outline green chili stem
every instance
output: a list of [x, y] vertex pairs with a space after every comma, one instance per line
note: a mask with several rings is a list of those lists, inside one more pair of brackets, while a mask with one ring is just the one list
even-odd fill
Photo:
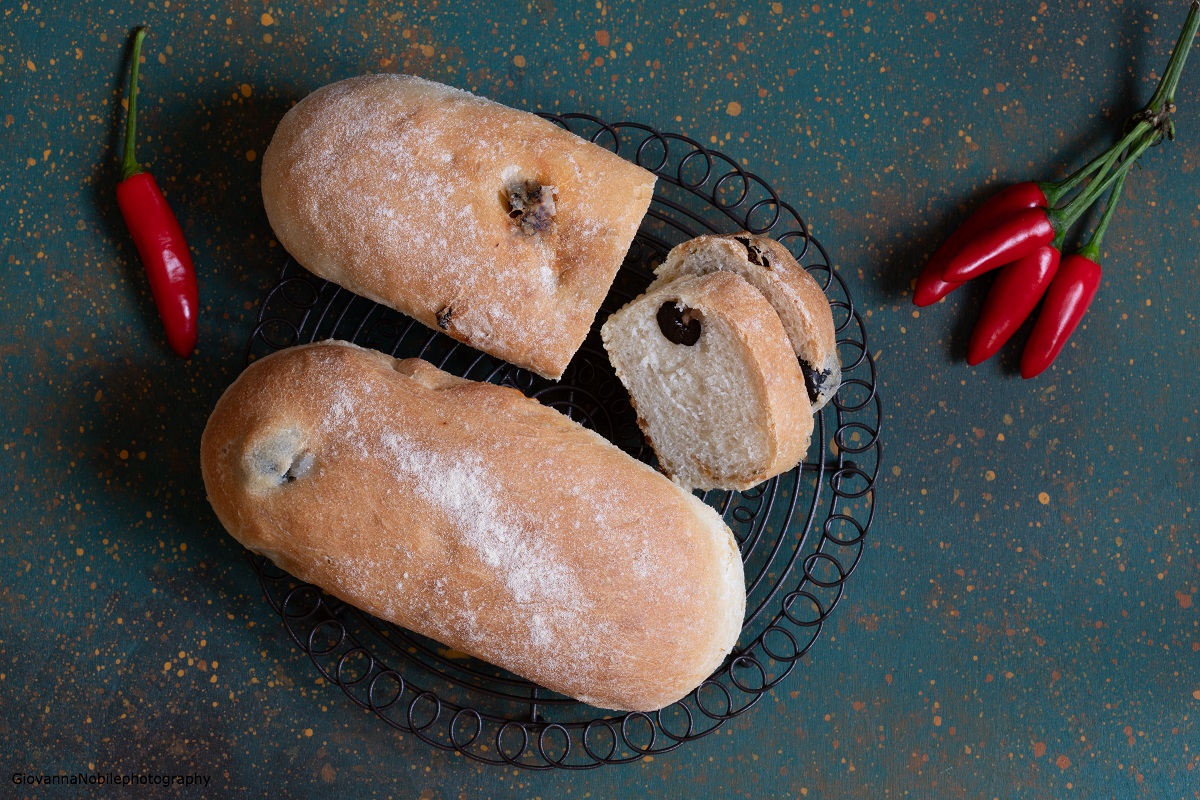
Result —
[[142, 44], [146, 31], [145, 27], [139, 27], [135, 31], [132, 53], [132, 63], [126, 125], [126, 134], [121, 173], [121, 181], [125, 180], [143, 171], [136, 159], [135, 151], [136, 135], [136, 110], [138, 75]]
[[1189, 52], [1200, 26], [1200, 0], [1192, 0], [1188, 15], [1165, 72], [1147, 108], [1153, 112], [1158, 112], [1165, 105], [1173, 102], [1176, 88]]
[[1122, 173], [1114, 184], [1104, 212], [1089, 242], [1079, 250], [1078, 254], [1094, 262], [1099, 263], [1101, 243], [1106, 233], [1123, 190], [1128, 173]]
[[1059, 201], [1073, 190], [1084, 180], [1094, 172], [1107, 164], [1111, 164], [1113, 157], [1120, 154], [1150, 128], [1150, 124], [1146, 122], [1140, 122], [1133, 128], [1118, 142], [1103, 153], [1093, 159], [1067, 178], [1057, 183], [1043, 184], [1043, 190], [1051, 207], [1056, 206]]
[[[1190, 50], [1200, 25], [1200, 0], [1192, 0], [1184, 26], [1174, 48], [1166, 69], [1150, 101], [1141, 113], [1139, 122], [1123, 136], [1121, 140], [1062, 181], [1042, 185], [1051, 208], [1094, 173], [1093, 185], [1104, 178], [1115, 162], [1115, 157], [1133, 145], [1141, 153], [1145, 149], [1136, 145], [1148, 131], [1152, 131], [1151, 141], [1160, 136], [1173, 136], [1173, 122], [1167, 119], [1164, 126], [1162, 121], [1152, 122], [1149, 118], [1158, 117], [1166, 107], [1173, 103], [1174, 95]], [[1064, 217], [1073, 220], [1100, 195], [1086, 191], [1064, 208]], [[1077, 213], [1071, 207], [1090, 194], [1090, 198]]]
[[1142, 153], [1154, 143], [1157, 131], [1141, 140], [1116, 170], [1102, 180], [1092, 181], [1080, 195], [1066, 206], [1060, 209], [1051, 209], [1047, 212], [1056, 230], [1062, 233], [1072, 226], [1098, 198], [1111, 189], [1118, 180], [1123, 181], [1128, 172], [1137, 162]]

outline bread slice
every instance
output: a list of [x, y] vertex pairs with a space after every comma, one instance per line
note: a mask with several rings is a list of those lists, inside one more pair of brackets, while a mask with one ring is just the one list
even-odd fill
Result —
[[704, 275], [687, 275], [665, 283], [629, 303], [605, 322], [601, 336], [618, 376], [629, 391], [641, 428], [657, 454], [661, 470], [679, 484], [688, 488], [746, 489], [796, 466], [806, 453], [814, 423], [801, 370], [778, 315], [760, 292], [738, 274], [720, 271]]
[[701, 236], [674, 247], [656, 271], [657, 280], [650, 287], [651, 291], [684, 275], [700, 275], [721, 271], [739, 274], [763, 294], [778, 314], [800, 364], [813, 411], [821, 410], [836, 393], [841, 383], [841, 369], [837, 351], [836, 335], [830, 306], [818, 283], [798, 263], [785, 246], [770, 237], [743, 232], [734, 234]]

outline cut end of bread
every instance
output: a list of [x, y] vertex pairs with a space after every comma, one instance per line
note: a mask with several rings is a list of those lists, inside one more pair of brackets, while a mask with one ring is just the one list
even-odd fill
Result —
[[814, 411], [818, 411], [833, 398], [841, 384], [841, 369], [837, 351], [836, 332], [829, 303], [817, 282], [800, 265], [785, 246], [767, 236], [742, 232], [737, 234], [700, 236], [673, 248], [656, 271], [657, 280], [650, 286], [651, 291], [684, 275], [703, 275], [723, 271], [741, 275], [766, 298], [780, 318], [804, 376], [806, 389]]
[[706, 275], [682, 277], [640, 297], [612, 316], [602, 328], [602, 338], [618, 375], [629, 391], [641, 426], [658, 457], [662, 471], [683, 487], [746, 489], [795, 466], [806, 451], [813, 424], [800, 370], [776, 314], [760, 293], [735, 273], [718, 272]]

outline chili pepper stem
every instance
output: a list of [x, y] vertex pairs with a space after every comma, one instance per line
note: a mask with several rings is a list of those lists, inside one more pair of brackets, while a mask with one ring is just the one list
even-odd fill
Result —
[[1055, 229], [1060, 235], [1073, 225], [1100, 196], [1109, 191], [1118, 180], [1122, 181], [1140, 157], [1154, 142], [1157, 137], [1156, 133], [1143, 137], [1115, 171], [1108, 175], [1102, 180], [1094, 180], [1080, 195], [1063, 208], [1057, 209], [1049, 209], [1047, 213]]
[[136, 136], [136, 114], [137, 88], [142, 45], [146, 32], [145, 26], [136, 29], [133, 43], [131, 72], [126, 125], [126, 134], [121, 173], [121, 180], [123, 181], [143, 171], [136, 158], [135, 152]]
[[1164, 76], [1146, 108], [1152, 112], [1160, 112], [1164, 106], [1172, 104], [1174, 100], [1174, 94], [1191, 46], [1200, 27], [1200, 0], [1192, 0], [1187, 18], [1176, 44]]
[[1120, 199], [1128, 173], [1123, 173], [1114, 184], [1104, 212], [1091, 238], [1085, 246], [1080, 249], [1078, 253], [1091, 261], [1099, 263], [1100, 259], [1100, 246], [1112, 219], [1117, 205]]
[[1055, 183], [1041, 184], [1049, 205], [1052, 209], [1082, 182], [1098, 170], [1102, 170], [1097, 178], [1103, 177], [1107, 170], [1106, 165], [1111, 165], [1116, 156], [1123, 152], [1141, 136], [1152, 127], [1149, 122], [1141, 122], [1133, 128], [1118, 142], [1083, 166], [1070, 176], [1062, 181]]
[[[1169, 115], [1174, 111], [1174, 95], [1191, 47], [1200, 27], [1200, 0], [1192, 0], [1187, 17], [1163, 76], [1160, 80], [1150, 101], [1132, 120], [1138, 122], [1118, 142], [1062, 181], [1045, 184], [1043, 189], [1052, 208], [1094, 173], [1093, 185], [1102, 180], [1116, 161], [1116, 157], [1130, 147], [1144, 151], [1136, 145], [1149, 132], [1152, 140], [1161, 136], [1174, 139], [1174, 124]], [[1084, 210], [1093, 203], [1102, 192], [1095, 192], [1081, 206]], [[1068, 227], [1078, 216], [1082, 210], [1065, 214]], [[1081, 201], [1090, 193], [1086, 192], [1067, 206], [1069, 207]]]

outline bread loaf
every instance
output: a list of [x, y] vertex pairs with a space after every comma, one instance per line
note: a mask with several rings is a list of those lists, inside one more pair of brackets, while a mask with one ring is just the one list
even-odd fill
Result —
[[401, 360], [343, 343], [329, 342], [283, 350], [252, 364], [220, 398], [203, 434], [201, 466], [208, 497], [222, 524], [246, 548], [265, 555], [283, 569], [366, 611], [516, 673], [556, 691], [604, 708], [649, 711], [677, 701], [716, 669], [736, 642], [746, 608], [742, 566], [735, 539], [715, 511], [589, 430], [512, 389], [455, 378], [418, 359]]
[[779, 318], [762, 294], [737, 273], [721, 271], [657, 282], [652, 289], [611, 316], [602, 327], [602, 338], [616, 373], [629, 391], [642, 429], [657, 455], [662, 471], [686, 488], [746, 489], [796, 466], [807, 451], [814, 422], [801, 370]]
[[737, 234], [701, 236], [675, 246], [656, 270], [657, 280], [650, 286], [652, 290], [683, 275], [699, 275], [719, 271], [729, 271], [741, 275], [763, 294], [778, 314], [800, 364], [814, 412], [823, 408], [836, 393], [841, 383], [841, 369], [837, 348], [835, 328], [829, 303], [819, 285], [795, 259], [784, 245], [767, 236], [742, 232]]
[[396, 309], [471, 346], [552, 379], [559, 378], [586, 335], [652, 198], [655, 175], [538, 117], [447, 86], [406, 75], [370, 75], [327, 85], [306, 97], [284, 115], [263, 157], [262, 190], [267, 217], [282, 246], [306, 269], [370, 299]]

